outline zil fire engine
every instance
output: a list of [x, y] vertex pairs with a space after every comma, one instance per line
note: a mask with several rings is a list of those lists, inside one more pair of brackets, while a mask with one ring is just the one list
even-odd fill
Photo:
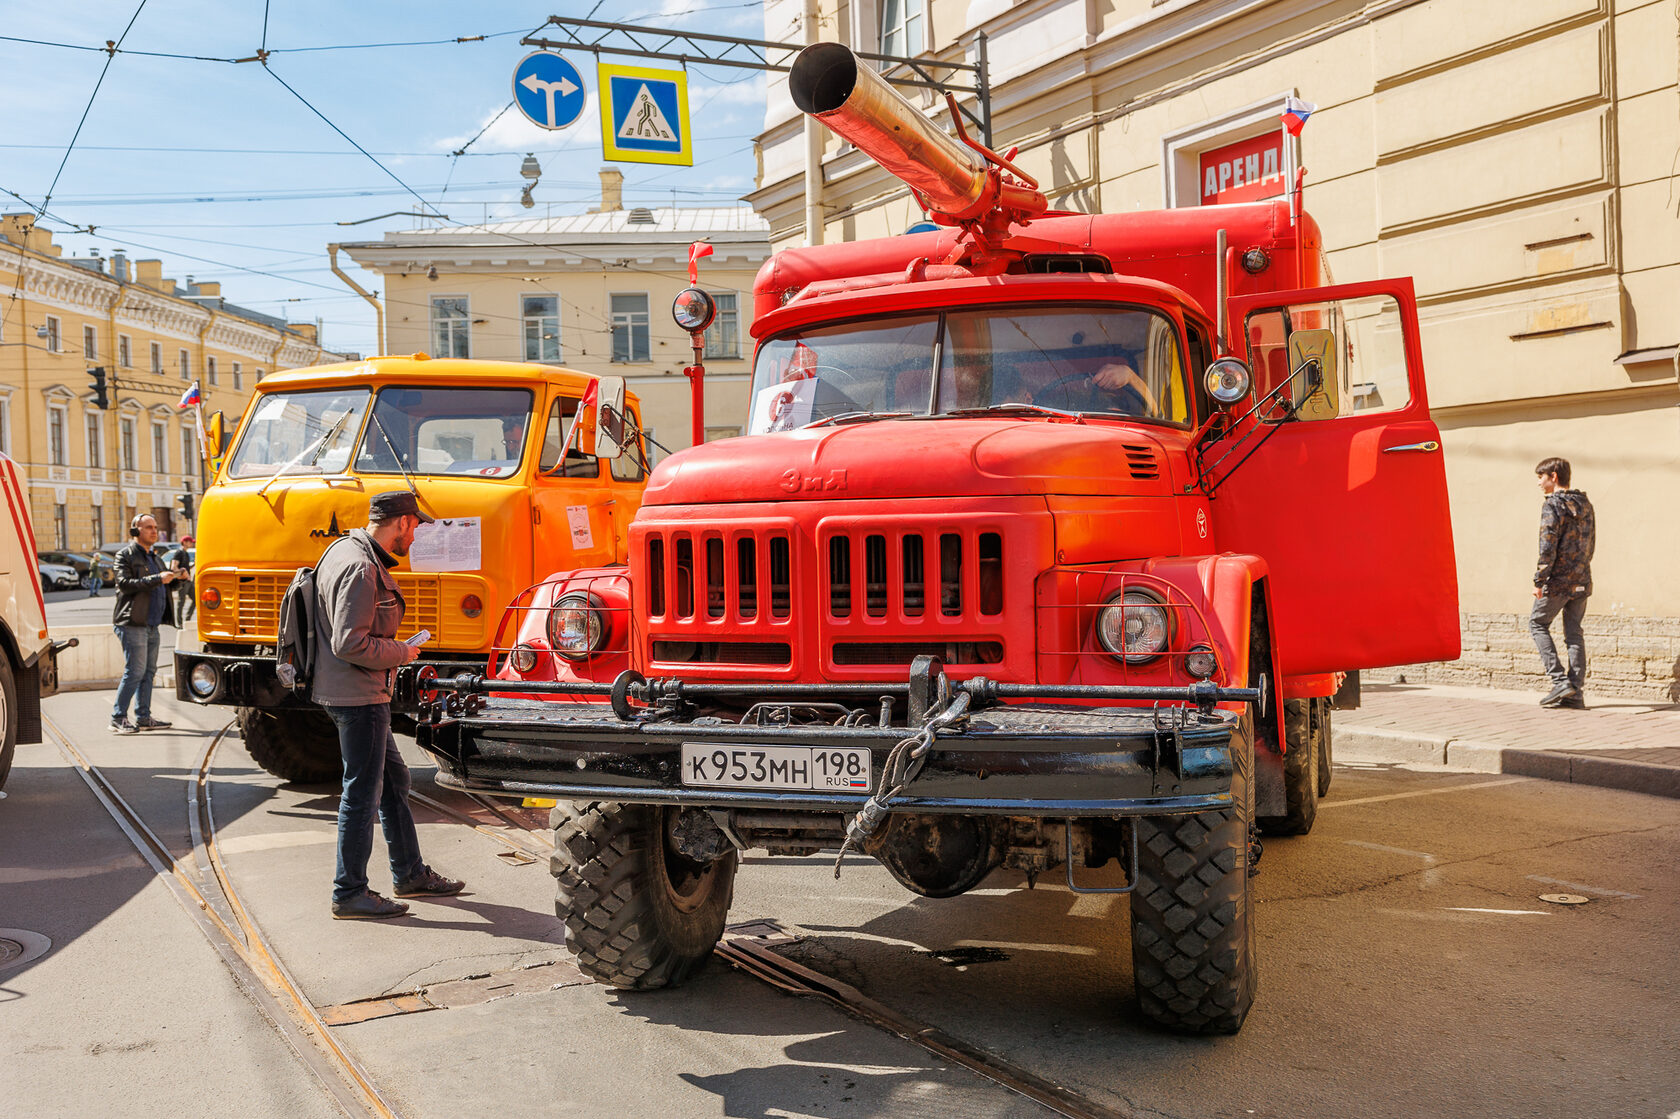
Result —
[[[1292, 195], [1277, 201], [1154, 213], [1052, 214], [1033, 180], [1001, 155], [935, 127], [844, 47], [819, 43], [802, 52], [790, 75], [794, 101], [906, 181], [944, 229], [915, 236], [781, 251], [756, 280], [756, 354], [749, 435], [677, 453], [655, 469], [630, 532], [629, 564], [556, 574], [514, 603], [490, 676], [427, 677], [418, 735], [448, 785], [492, 795], [555, 797], [557, 908], [584, 971], [622, 989], [678, 983], [703, 963], [723, 931], [740, 853], [864, 852], [920, 896], [957, 896], [1000, 867], [1064, 876], [1070, 889], [1129, 894], [1135, 994], [1143, 1014], [1167, 1029], [1213, 1034], [1239, 1030], [1256, 994], [1254, 875], [1261, 832], [1306, 833], [1328, 772], [1327, 700], [1345, 670], [1457, 656], [1457, 586], [1438, 429], [1429, 419], [1412, 288], [1408, 279], [1325, 287], [1318, 229]], [[674, 308], [681, 326], [703, 330], [705, 293], [690, 289]]]

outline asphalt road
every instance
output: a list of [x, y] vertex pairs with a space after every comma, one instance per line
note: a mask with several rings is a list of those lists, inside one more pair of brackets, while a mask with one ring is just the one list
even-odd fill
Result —
[[[1237, 1038], [1187, 1039], [1152, 1033], [1131, 1008], [1126, 902], [1001, 873], [962, 899], [915, 899], [875, 866], [851, 859], [836, 884], [829, 859], [749, 858], [739, 874], [732, 921], [772, 918], [802, 940], [787, 953], [892, 1007], [1123, 1112], [1143, 1116], [1475, 1116], [1668, 1117], [1680, 1110], [1680, 1034], [1674, 962], [1680, 958], [1680, 801], [1519, 778], [1340, 766], [1311, 837], [1268, 840], [1258, 879], [1260, 998]], [[682, 990], [629, 996], [581, 982], [559, 941], [546, 866], [507, 860], [504, 846], [423, 806], [416, 811], [428, 860], [472, 884], [460, 900], [422, 903], [401, 923], [333, 923], [328, 917], [336, 790], [282, 785], [255, 768], [234, 739], [219, 751], [211, 790], [224, 856], [244, 900], [312, 1001], [320, 1008], [480, 975], [458, 1006], [334, 1027], [406, 1115], [516, 1114], [709, 1116], [1046, 1115], [1037, 1105], [817, 1002], [790, 997], [717, 963]], [[334, 1107], [241, 990], [201, 933], [50, 745], [23, 747], [0, 811], [0, 925], [50, 937], [46, 956], [0, 972], [2, 1115], [262, 1116], [335, 1114]], [[118, 738], [104, 734], [108, 695], [82, 692], [47, 701], [47, 711], [177, 853], [188, 851], [186, 789], [220, 717], [159, 700], [179, 732]], [[1561, 891], [1590, 897], [1584, 907], [1554, 907], [1537, 896]], [[413, 752], [418, 790], [436, 796], [423, 758]], [[374, 888], [386, 878], [375, 843]]]

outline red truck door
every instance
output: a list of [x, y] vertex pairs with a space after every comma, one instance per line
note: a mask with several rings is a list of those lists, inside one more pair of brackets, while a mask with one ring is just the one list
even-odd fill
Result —
[[[1239, 331], [1256, 379], [1255, 400], [1289, 380], [1278, 407], [1264, 410], [1271, 417], [1252, 428], [1246, 445], [1204, 479], [1213, 491], [1210, 507], [1220, 550], [1259, 554], [1269, 562], [1275, 640], [1282, 672], [1293, 675], [1452, 659], [1460, 654], [1457, 583], [1440, 434], [1429, 415], [1412, 283], [1408, 278], [1233, 298], [1229, 304], [1233, 332]], [[1301, 366], [1310, 356], [1325, 361], [1324, 389], [1313, 393]], [[1203, 460], [1210, 464], [1226, 449], [1217, 445]], [[1253, 447], [1252, 456], [1232, 470], [1231, 466]]]

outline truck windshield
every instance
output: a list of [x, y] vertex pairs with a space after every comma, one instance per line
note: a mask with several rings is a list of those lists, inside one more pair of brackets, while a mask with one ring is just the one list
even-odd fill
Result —
[[395, 386], [380, 390], [354, 462], [357, 472], [506, 477], [517, 472], [524, 453], [534, 397], [529, 389], [464, 388], [422, 388]]
[[229, 478], [248, 478], [290, 474], [340, 473], [345, 469], [367, 406], [369, 391], [364, 388], [334, 388], [261, 395], [247, 420], [242, 423], [238, 444], [227, 469]]
[[1086, 307], [1031, 308], [1005, 306], [809, 329], [769, 340], [760, 346], [755, 363], [750, 433], [788, 430], [830, 417], [871, 413], [948, 414], [1020, 403], [1071, 412], [1122, 415], [1179, 425], [1191, 422], [1177, 327], [1163, 314], [1142, 308]]

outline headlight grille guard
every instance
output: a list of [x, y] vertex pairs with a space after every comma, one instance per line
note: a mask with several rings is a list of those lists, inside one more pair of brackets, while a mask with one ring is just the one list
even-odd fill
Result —
[[[1048, 594], [1041, 593], [1038, 608], [1041, 614], [1057, 613], [1039, 627], [1041, 658], [1072, 657], [1078, 676], [1089, 675], [1092, 665], [1104, 678], [1118, 676], [1122, 685], [1140, 681], [1159, 682], [1165, 672], [1184, 678], [1194, 678], [1183, 663], [1193, 647], [1204, 644], [1215, 652], [1215, 678], [1228, 664], [1223, 648], [1200, 605], [1174, 583], [1159, 576], [1114, 565], [1088, 567], [1057, 567], [1045, 572], [1039, 579], [1054, 581]], [[1112, 653], [1101, 644], [1096, 628], [1100, 612], [1134, 590], [1143, 591], [1158, 600], [1155, 604], [1166, 611], [1169, 631], [1166, 649], [1138, 663]]]

